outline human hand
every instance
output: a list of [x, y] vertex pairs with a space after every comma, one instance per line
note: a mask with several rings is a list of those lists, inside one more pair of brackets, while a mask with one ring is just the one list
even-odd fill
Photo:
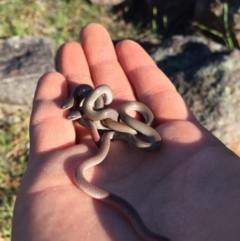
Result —
[[59, 240], [140, 240], [126, 218], [116, 209], [90, 197], [84, 193], [74, 184], [73, 177], [74, 169], [79, 162], [96, 154], [98, 150], [85, 128], [74, 124], [65, 118], [66, 112], [61, 109], [60, 105], [77, 85], [85, 83], [94, 86], [106, 84], [112, 88], [114, 95], [113, 109], [124, 101], [136, 99], [146, 104], [154, 113], [156, 128], [162, 138], [161, 148], [156, 152], [146, 153], [136, 149], [122, 141], [112, 141], [109, 154], [102, 164], [87, 172], [85, 176], [94, 184], [127, 200], [136, 208], [143, 220], [150, 229], [174, 241], [199, 240], [238, 240], [240, 229], [240, 210], [239, 206], [240, 190], [240, 159], [230, 151], [208, 131], [200, 125], [166, 76], [160, 71], [151, 59], [139, 45], [129, 40], [118, 43], [115, 48], [106, 30], [98, 24], [90, 24], [81, 31], [81, 45], [74, 42], [66, 43], [58, 52], [57, 61], [59, 73], [48, 73], [40, 79], [35, 95], [30, 126], [30, 155], [27, 169], [18, 194], [13, 221], [12, 241], [22, 240], [26, 241]]

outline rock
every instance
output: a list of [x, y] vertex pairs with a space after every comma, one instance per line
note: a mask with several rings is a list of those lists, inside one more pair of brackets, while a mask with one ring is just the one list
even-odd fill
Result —
[[199, 37], [190, 36], [186, 37], [180, 36], [175, 36], [164, 41], [159, 45], [147, 50], [162, 71], [172, 80], [178, 91], [183, 97], [188, 105], [201, 123], [235, 152], [240, 156], [240, 130], [239, 126], [240, 120], [240, 108], [235, 108], [240, 105], [240, 83], [239, 79], [240, 73], [240, 50], [230, 50], [223, 46]]
[[0, 40], [0, 82], [5, 78], [20, 76], [31, 74], [41, 73], [41, 74], [54, 69], [55, 43], [49, 38], [42, 38], [26, 36], [21, 37], [15, 36], [8, 39]]
[[31, 107], [34, 94], [38, 80], [44, 72], [40, 73], [32, 74], [25, 74], [25, 75], [6, 78], [0, 81], [0, 103], [7, 103], [10, 105], [27, 105]]
[[44, 73], [55, 69], [54, 63], [55, 51], [55, 45], [52, 39], [46, 38], [31, 37], [29, 36], [20, 37], [16, 36], [5, 40], [0, 40], [0, 101], [1, 109], [0, 118], [3, 118], [3, 113], [11, 111], [15, 112], [18, 105], [18, 108], [25, 108], [26, 106], [31, 106], [36, 86], [38, 80]]

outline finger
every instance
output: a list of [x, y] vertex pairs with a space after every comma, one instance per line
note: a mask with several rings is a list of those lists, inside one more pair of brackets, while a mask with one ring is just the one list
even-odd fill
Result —
[[30, 138], [31, 152], [34, 154], [44, 152], [51, 150], [58, 149], [74, 144], [75, 140], [75, 132], [72, 123], [67, 120], [64, 115], [66, 114], [60, 107], [63, 100], [67, 98], [68, 95], [67, 90], [67, 84], [65, 80], [65, 77], [58, 73], [54, 72], [44, 75], [39, 81], [37, 87], [33, 103], [33, 106], [30, 124], [31, 131], [30, 132]]
[[[94, 86], [92, 81], [90, 72], [86, 58], [82, 47], [79, 43], [75, 42], [68, 42], [60, 47], [57, 53], [57, 67], [60, 72], [64, 75], [67, 81], [68, 87], [68, 95], [70, 95], [75, 87], [81, 84], [86, 84]], [[83, 127], [75, 121], [73, 124], [75, 124], [76, 136], [76, 143], [80, 143], [85, 142], [90, 138], [89, 134], [86, 128]]]
[[114, 99], [120, 99], [131, 100], [135, 99], [131, 86], [121, 66], [118, 61], [112, 41], [108, 33], [105, 28], [98, 24], [88, 24], [81, 32], [81, 41], [89, 66], [94, 84], [96, 86], [103, 84], [106, 84], [110, 86], [114, 93]]
[[69, 89], [69, 95], [75, 87], [80, 84], [88, 84], [92, 86], [93, 86], [93, 82], [92, 82], [90, 73], [87, 61], [81, 45], [79, 43], [75, 42], [68, 42], [60, 47], [57, 53], [57, 68], [60, 73], [65, 76], [68, 83]]
[[149, 55], [136, 43], [130, 40], [126, 40], [119, 43], [116, 47], [116, 51], [119, 61], [134, 89], [136, 93], [138, 99], [143, 102], [151, 108], [153, 112], [158, 123], [163, 123], [172, 120], [195, 120], [195, 118], [191, 112], [186, 105], [183, 99], [177, 92], [174, 86], [168, 78], [164, 74], [156, 65]]

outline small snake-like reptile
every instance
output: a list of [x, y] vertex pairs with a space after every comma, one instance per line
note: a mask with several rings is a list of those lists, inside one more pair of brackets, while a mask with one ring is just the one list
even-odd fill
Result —
[[[126, 102], [119, 107], [118, 111], [110, 108], [103, 108], [104, 104], [106, 105], [112, 103], [112, 93], [110, 88], [106, 85], [99, 86], [94, 89], [88, 85], [80, 85], [74, 89], [74, 90], [70, 97], [62, 104], [62, 108], [65, 109], [74, 108], [67, 116], [68, 119], [74, 120], [78, 119], [79, 123], [88, 128], [95, 142], [101, 142], [99, 152], [94, 156], [87, 159], [77, 165], [74, 174], [74, 179], [78, 187], [87, 194], [93, 198], [101, 200], [114, 206], [123, 212], [128, 217], [137, 233], [146, 241], [170, 241], [169, 239], [153, 232], [145, 225], [135, 208], [123, 198], [99, 188], [87, 181], [84, 176], [84, 172], [88, 169], [95, 166], [103, 161], [109, 152], [111, 139], [119, 139], [127, 141], [136, 147], [148, 151], [153, 151], [159, 149], [161, 139], [157, 131], [151, 127], [152, 122], [154, 117], [150, 109], [142, 103], [135, 101]], [[145, 122], [142, 122], [129, 116], [127, 112], [133, 110], [139, 112], [144, 118]], [[138, 139], [136, 136], [137, 132], [143, 134], [147, 139], [147, 141]], [[98, 131], [103, 131], [102, 137], [99, 135]], [[118, 122], [120, 117], [122, 122]]]

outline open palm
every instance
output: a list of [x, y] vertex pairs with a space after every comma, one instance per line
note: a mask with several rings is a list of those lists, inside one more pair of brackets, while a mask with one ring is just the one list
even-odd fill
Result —
[[73, 176], [74, 169], [78, 163], [97, 153], [98, 149], [94, 144], [87, 130], [79, 125], [74, 124], [65, 118], [66, 112], [61, 109], [60, 105], [77, 85], [84, 84], [95, 86], [106, 84], [112, 88], [114, 94], [113, 109], [127, 100], [137, 100], [143, 102], [153, 111], [155, 118], [155, 126], [162, 138], [161, 148], [157, 152], [147, 153], [137, 149], [120, 140], [112, 141], [110, 151], [103, 163], [87, 172], [86, 177], [94, 184], [127, 200], [136, 208], [146, 225], [153, 231], [167, 237], [173, 241], [200, 240], [239, 240], [236, 230], [240, 230], [240, 210], [238, 206], [240, 199], [240, 163], [238, 158], [210, 133], [200, 125], [166, 76], [161, 72], [143, 49], [133, 41], [128, 40], [120, 42], [114, 47], [106, 30], [98, 24], [90, 24], [81, 30], [81, 45], [75, 42], [66, 43], [58, 50], [57, 63], [59, 72], [45, 74], [39, 81], [35, 96], [31, 121], [30, 154], [27, 170], [19, 191], [14, 214], [12, 240], [36, 241], [57, 240], [84, 240], [88, 241], [99, 240], [105, 241], [110, 240], [140, 240], [127, 219], [116, 209], [83, 193], [74, 183]]

